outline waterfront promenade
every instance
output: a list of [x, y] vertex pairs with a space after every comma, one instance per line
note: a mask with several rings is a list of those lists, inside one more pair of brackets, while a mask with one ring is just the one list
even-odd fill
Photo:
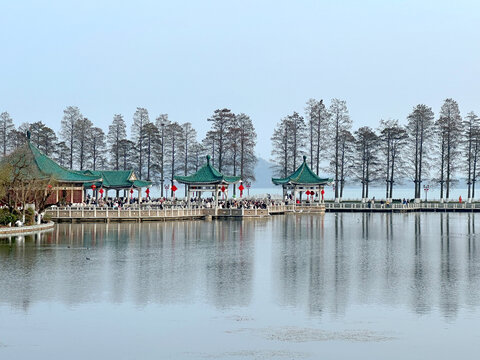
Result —
[[163, 208], [147, 205], [118, 208], [92, 206], [70, 207], [55, 207], [47, 209], [46, 213], [54, 222], [84, 222], [97, 221], [101, 222], [132, 221], [138, 222], [149, 221], [192, 220], [198, 219], [240, 218], [259, 218], [288, 213], [300, 214], [305, 213], [348, 212], [396, 213], [409, 212], [480, 212], [480, 203], [439, 203], [435, 202], [427, 203], [392, 204], [349, 202], [336, 203], [327, 202], [323, 204], [313, 203], [294, 204], [286, 204], [267, 205], [263, 208], [215, 208], [197, 207], [191, 208], [173, 205]]

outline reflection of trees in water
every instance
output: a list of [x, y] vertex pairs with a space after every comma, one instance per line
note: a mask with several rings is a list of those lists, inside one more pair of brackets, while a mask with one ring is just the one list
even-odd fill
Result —
[[451, 316], [456, 314], [458, 310], [458, 272], [457, 265], [455, 262], [455, 250], [454, 246], [451, 242], [459, 239], [452, 239], [450, 231], [450, 213], [446, 213], [440, 215], [440, 233], [441, 253], [440, 276], [440, 308], [445, 316]]
[[425, 255], [422, 242], [423, 242], [422, 234], [421, 217], [421, 213], [415, 213], [414, 220], [414, 261], [412, 279], [413, 283], [411, 295], [413, 309], [416, 313], [423, 314], [428, 313], [431, 309], [431, 299], [432, 295], [431, 280], [428, 275], [428, 256]]
[[222, 308], [232, 306], [247, 306], [251, 300], [252, 292], [254, 245], [255, 220], [251, 221], [248, 220], [242, 221], [231, 220], [233, 221], [217, 221], [212, 223], [215, 228], [210, 239], [212, 246], [207, 253], [204, 254], [207, 260], [206, 266], [207, 290], [208, 296], [215, 305]]
[[36, 241], [28, 238], [21, 242], [15, 240], [0, 243], [0, 286], [2, 293], [0, 301], [15, 305], [34, 303], [40, 301], [58, 301], [68, 304], [107, 300], [113, 302], [132, 301], [137, 304], [190, 302], [195, 296], [204, 296], [207, 291], [212, 294], [211, 301], [220, 306], [245, 305], [250, 301], [253, 271], [253, 238], [254, 224], [247, 222], [226, 223], [194, 221], [190, 222], [86, 224], [60, 224], [51, 234], [41, 235]]
[[[273, 226], [273, 242], [272, 246], [274, 286], [281, 305], [306, 307], [312, 314], [332, 313], [336, 315], [344, 313], [350, 304], [383, 304], [388, 306], [409, 305], [415, 313], [427, 313], [433, 308], [439, 308], [445, 317], [455, 317], [462, 302], [475, 307], [480, 304], [480, 260], [475, 242], [474, 225], [476, 214], [349, 214], [326, 215], [323, 236], [320, 224], [315, 222], [315, 217], [308, 215], [286, 217]], [[459, 267], [463, 262], [466, 266], [463, 272]], [[464, 291], [459, 287], [465, 283]], [[470, 222], [466, 227], [465, 218]]]

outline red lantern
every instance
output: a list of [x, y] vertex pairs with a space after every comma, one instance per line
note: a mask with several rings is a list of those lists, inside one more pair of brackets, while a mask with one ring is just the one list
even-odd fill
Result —
[[308, 196], [311, 194], [309, 190], [307, 190], [306, 193], [307, 197]]
[[130, 193], [133, 194], [134, 192], [133, 188], [131, 188]]
[[47, 187], [49, 190], [52, 189], [52, 185], [50, 184], [49, 183]]
[[225, 192], [226, 189], [225, 186], [222, 186], [221, 191], [224, 192]]
[[325, 193], [324, 189], [321, 190], [322, 202], [324, 199], [324, 193]]
[[99, 191], [99, 192], [103, 198], [103, 196], [104, 191], [102, 187]]
[[174, 192], [179, 189], [174, 185], [172, 185], [171, 190]]
[[243, 193], [244, 187], [242, 183], [239, 185], [240, 195], [241, 198], [243, 195]]
[[91, 187], [92, 190], [95, 190], [96, 189], [96, 185], [94, 184], [92, 184]]
[[146, 190], [147, 197], [148, 196], [149, 196], [150, 191], [148, 187]]

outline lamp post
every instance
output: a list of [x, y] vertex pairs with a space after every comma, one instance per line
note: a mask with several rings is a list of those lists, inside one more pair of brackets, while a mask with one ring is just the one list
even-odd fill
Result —
[[423, 185], [423, 188], [425, 192], [425, 202], [427, 202], [427, 196], [430, 186], [428, 183], [427, 185]]

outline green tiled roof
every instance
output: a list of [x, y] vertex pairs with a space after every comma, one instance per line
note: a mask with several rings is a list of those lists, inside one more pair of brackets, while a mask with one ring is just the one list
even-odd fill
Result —
[[[108, 189], [121, 189], [133, 187], [136, 188], [147, 187], [151, 186], [151, 181], [146, 181], [137, 179], [133, 170], [129, 170], [123, 171], [121, 170], [117, 171], [111, 170], [113, 171], [104, 170], [106, 171], [97, 171], [87, 170], [83, 173], [101, 177], [103, 181], [94, 183], [98, 187], [102, 187]], [[93, 183], [86, 183], [84, 188], [90, 188]]]
[[12, 164], [16, 162], [23, 156], [25, 157], [24, 163], [28, 164], [29, 175], [33, 178], [52, 178], [58, 182], [77, 183], [83, 183], [87, 181], [101, 181], [101, 177], [90, 175], [86, 175], [81, 172], [68, 169], [61, 166], [44, 154], [34, 145], [28, 139], [25, 144], [16, 150], [5, 159]]
[[194, 174], [187, 176], [174, 176], [174, 179], [180, 183], [187, 184], [229, 184], [238, 182], [241, 178], [238, 176], [227, 176], [222, 174], [217, 170], [210, 164], [210, 157], [208, 154], [207, 159], [207, 163]]
[[276, 185], [292, 184], [293, 185], [297, 184], [316, 185], [324, 185], [332, 181], [332, 179], [326, 178], [320, 178], [311, 170], [307, 164], [306, 160], [306, 156], [303, 157], [303, 162], [297, 170], [293, 173], [285, 178], [272, 178], [272, 182]]

